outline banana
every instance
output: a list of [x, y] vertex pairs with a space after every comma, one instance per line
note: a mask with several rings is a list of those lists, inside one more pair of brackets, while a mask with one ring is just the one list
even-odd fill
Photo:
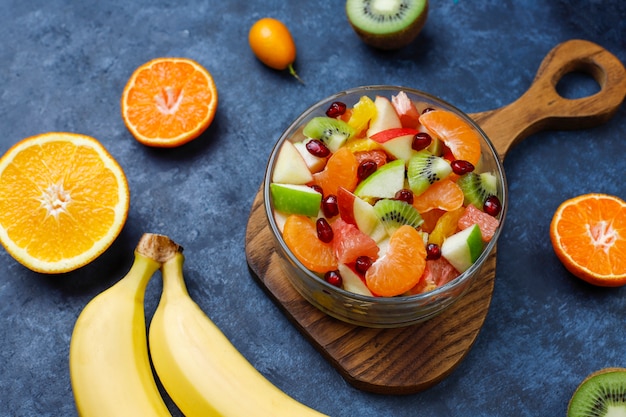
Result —
[[149, 348], [156, 372], [166, 391], [185, 416], [262, 417], [319, 417], [324, 415], [290, 397], [257, 371], [190, 297], [184, 282], [183, 271], [184, 256], [180, 252], [162, 264], [163, 292], [149, 329]]
[[134, 417], [171, 416], [158, 390], [149, 362], [144, 309], [144, 293], [151, 276], [158, 270], [164, 260], [179, 250], [167, 237], [144, 233], [134, 253], [134, 262], [128, 273], [118, 282], [92, 299], [85, 307], [76, 321], [70, 343], [69, 359], [71, 383], [78, 413], [81, 417]]

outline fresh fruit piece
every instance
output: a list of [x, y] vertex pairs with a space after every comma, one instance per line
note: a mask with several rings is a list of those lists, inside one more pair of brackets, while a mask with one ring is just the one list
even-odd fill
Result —
[[353, 152], [359, 163], [359, 164], [366, 160], [371, 160], [375, 162], [378, 168], [387, 163], [388, 159], [387, 155], [384, 150], [378, 149], [373, 149], [375, 150]]
[[414, 197], [413, 206], [422, 214], [437, 209], [448, 211], [452, 211], [462, 207], [464, 200], [464, 195], [462, 190], [455, 182], [447, 178], [436, 182], [429, 187], [421, 194]]
[[367, 44], [378, 49], [387, 50], [399, 49], [409, 44], [418, 36], [426, 21], [428, 13], [428, 0], [346, 0], [346, 13], [351, 26], [361, 39]]
[[156, 416], [167, 417], [172, 416], [161, 396], [151, 368], [147, 342], [144, 304], [145, 290], [151, 278], [165, 260], [174, 255], [179, 249], [178, 245], [159, 235], [143, 234], [135, 250], [133, 263], [127, 274], [119, 281], [92, 299], [83, 309], [77, 319], [72, 332], [69, 349], [69, 373], [78, 415], [99, 417], [122, 416]]
[[441, 216], [447, 212], [447, 211], [440, 209], [434, 209], [422, 212], [420, 210], [420, 215], [424, 221], [421, 226], [421, 230], [426, 233], [430, 234], [434, 229], [438, 220], [439, 220]]
[[405, 169], [405, 164], [403, 160], [394, 160], [384, 165], [378, 169], [359, 184], [354, 191], [354, 194], [364, 199], [393, 198], [396, 192], [400, 190], [404, 187]]
[[339, 263], [349, 263], [353, 262], [360, 256], [367, 256], [373, 259], [377, 259], [378, 255], [379, 249], [375, 241], [370, 237], [358, 229], [356, 225], [346, 222], [341, 219], [337, 219], [332, 226], [334, 232], [333, 247], [336, 256]]
[[371, 139], [381, 144], [382, 148], [396, 159], [409, 160], [414, 153], [413, 145], [415, 136], [419, 133], [417, 130], [409, 128], [399, 127], [401, 128], [392, 128], [381, 131], [371, 136]]
[[426, 252], [419, 232], [414, 228], [408, 225], [403, 225], [396, 230], [391, 237], [385, 254], [376, 260], [368, 270], [365, 275], [366, 284], [372, 293], [380, 296], [391, 297], [403, 294], [415, 286], [419, 281], [424, 271], [426, 260]]
[[429, 233], [428, 242], [430, 243], [434, 243], [440, 246], [443, 244], [444, 240], [458, 231], [458, 221], [464, 212], [464, 207], [457, 208], [459, 209], [446, 212], [440, 217], [431, 233]]
[[371, 151], [374, 150], [382, 150], [381, 145], [374, 141], [369, 138], [357, 138], [359, 139], [354, 139], [347, 143], [345, 146], [349, 149], [354, 153]]
[[357, 294], [367, 296], [373, 296], [372, 292], [368, 289], [364, 281], [358, 273], [349, 266], [345, 264], [340, 263], [338, 266], [338, 270], [342, 278], [342, 286], [344, 290]]
[[356, 225], [360, 231], [371, 237], [374, 241], [378, 242], [387, 236], [386, 231], [375, 212], [373, 206], [356, 196], [354, 194], [340, 186], [337, 191], [337, 202], [340, 216], [345, 222]]
[[249, 31], [248, 39], [250, 48], [258, 59], [264, 64], [271, 68], [278, 70], [283, 70], [287, 69], [291, 75], [295, 77], [298, 81], [303, 82], [294, 69], [293, 64], [296, 58], [296, 46], [290, 31], [284, 23], [276, 19], [270, 18], [262, 18], [254, 23]]
[[313, 174], [313, 181], [323, 189], [324, 195], [333, 194], [337, 195], [337, 189], [341, 186], [352, 192], [356, 188], [357, 182], [357, 177], [358, 161], [349, 149], [343, 147], [330, 156], [324, 169], [320, 172]]
[[626, 415], [626, 368], [604, 368], [589, 375], [578, 386], [568, 404], [567, 417], [573, 417], [608, 416], [618, 417]]
[[[184, 257], [180, 251], [172, 258], [164, 262], [161, 268], [163, 285], [161, 298], [150, 324], [149, 335], [149, 347], [154, 368], [165, 390], [184, 416], [236, 416], [281, 417], [291, 416], [308, 417], [324, 417], [324, 415], [293, 399], [274, 385], [243, 356], [190, 296], [183, 273]], [[107, 416], [153, 416], [147, 413], [122, 414], [118, 413]], [[127, 369], [127, 373], [132, 373], [133, 369]]]
[[361, 135], [368, 127], [370, 122], [377, 114], [377, 110], [374, 101], [367, 96], [362, 96], [357, 103], [353, 106], [348, 123], [354, 130], [357, 137]]
[[337, 262], [332, 243], [325, 243], [318, 239], [318, 236], [315, 222], [310, 217], [299, 215], [290, 215], [285, 222], [283, 232], [283, 238], [286, 244], [295, 256], [306, 268], [318, 273], [323, 273], [337, 269]]
[[395, 128], [401, 128], [401, 123], [399, 117], [389, 99], [382, 96], [375, 96], [374, 103], [376, 110], [376, 114], [371, 120], [367, 132], [367, 136], [371, 138], [374, 135], [384, 130]]
[[488, 172], [479, 173], [471, 172], [461, 176], [457, 181], [457, 185], [461, 188], [465, 196], [464, 201], [465, 206], [472, 204], [476, 207], [482, 209], [486, 200], [489, 196], [496, 195], [498, 190], [497, 185], [498, 181], [496, 176], [492, 173]]
[[319, 117], [315, 117], [306, 124], [303, 130], [303, 134], [308, 137], [313, 139], [317, 139], [323, 142], [331, 152], [335, 152], [346, 143], [346, 141], [352, 137], [354, 133], [354, 129], [348, 124], [340, 120], [328, 117], [321, 116]]
[[415, 104], [404, 91], [400, 91], [397, 95], [392, 95], [391, 101], [401, 121], [402, 127], [412, 128], [416, 129], [420, 126], [419, 120], [420, 114], [415, 105]]
[[582, 280], [598, 286], [617, 287], [626, 284], [626, 202], [618, 197], [599, 193], [592, 193], [578, 196], [564, 201], [557, 209], [552, 219], [550, 227], [550, 237], [555, 253], [567, 270]]
[[458, 225], [461, 230], [465, 229], [476, 223], [480, 228], [482, 237], [485, 242], [489, 242], [492, 238], [500, 223], [496, 218], [476, 208], [474, 205], [470, 204], [465, 209], [463, 215], [459, 218]]
[[403, 201], [394, 199], [381, 199], [373, 206], [376, 214], [385, 228], [387, 234], [391, 236], [401, 225], [408, 225], [414, 228], [419, 227], [423, 221], [418, 211], [411, 205]]
[[[304, 161], [308, 169], [310, 174], [318, 172], [322, 170], [326, 164], [328, 158], [314, 155], [307, 149], [307, 143], [314, 141], [310, 139], [306, 139], [303, 141], [294, 143], [293, 145], [297, 150]], [[302, 183], [307, 183], [313, 180], [311, 174], [310, 179]], [[286, 141], [285, 144], [288, 142], [290, 141]]]
[[446, 110], [434, 110], [422, 114], [420, 117], [420, 123], [429, 131], [444, 142], [447, 148], [449, 148], [455, 159], [460, 159], [465, 160], [477, 167], [481, 158], [480, 135], [469, 123], [456, 114]]
[[306, 184], [312, 181], [313, 179], [312, 173], [303, 157], [294, 144], [289, 141], [285, 141], [281, 147], [275, 163], [272, 175], [272, 182], [291, 184]]
[[212, 123], [217, 109], [218, 101], [218, 92], [211, 74], [197, 62], [186, 58], [157, 58], [142, 65], [134, 71], [124, 88], [121, 100], [121, 110], [123, 121], [133, 136], [141, 143], [148, 146], [169, 148], [182, 145], [200, 136]]
[[299, 214], [311, 217], [316, 216], [319, 212], [322, 199], [322, 195], [312, 188], [306, 185], [283, 184], [277, 183], [270, 183], [270, 190], [274, 209], [285, 214]]
[[44, 273], [60, 273], [72, 271], [93, 261], [109, 247], [120, 233], [127, 219], [130, 198], [127, 180], [121, 167], [100, 143], [92, 137], [70, 133], [52, 132], [23, 139], [8, 150], [0, 159], [0, 241], [10, 255], [24, 266], [34, 271]]
[[452, 171], [450, 165], [447, 161], [424, 150], [416, 153], [412, 156], [408, 162], [407, 173], [407, 177], [409, 185], [415, 196], [418, 196], [424, 192], [432, 185], [436, 182], [446, 178]]
[[467, 270], [478, 258], [482, 252], [483, 248], [483, 242], [479, 226], [475, 224], [467, 228], [448, 237], [441, 245], [441, 253], [443, 257], [461, 273]]
[[436, 260], [426, 260], [426, 263], [423, 275], [418, 284], [408, 291], [408, 295], [424, 293], [433, 290], [438, 287], [446, 284], [451, 281], [459, 275], [458, 271], [444, 258], [440, 258]]

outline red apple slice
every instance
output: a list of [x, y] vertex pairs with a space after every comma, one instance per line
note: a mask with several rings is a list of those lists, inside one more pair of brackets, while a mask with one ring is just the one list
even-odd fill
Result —
[[340, 217], [347, 223], [353, 224], [357, 226], [359, 230], [368, 235], [377, 243], [387, 236], [384, 227], [375, 213], [372, 205], [358, 197], [343, 187], [339, 187], [337, 191], [337, 201]]
[[405, 136], [409, 135], [414, 136], [421, 131], [411, 128], [399, 127], [401, 128], [392, 128], [381, 131], [369, 137], [378, 143], [382, 144], [401, 136]]
[[375, 117], [371, 120], [369, 128], [367, 132], [367, 136], [370, 137], [378, 132], [392, 128], [398, 128], [402, 126], [398, 115], [390, 100], [385, 97], [377, 96], [374, 101], [377, 112]]

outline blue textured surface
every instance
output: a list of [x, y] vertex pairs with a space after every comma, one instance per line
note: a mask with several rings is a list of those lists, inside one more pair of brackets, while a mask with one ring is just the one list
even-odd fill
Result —
[[[342, 2], [220, 1], [123, 1], [3, 0], [0, 4], [0, 99], [1, 154], [22, 138], [47, 131], [71, 131], [98, 137], [124, 168], [131, 186], [131, 210], [124, 230], [112, 247], [91, 265], [62, 276], [44, 276], [30, 272], [0, 250], [0, 416], [76, 416], [68, 372], [68, 347], [73, 324], [85, 303], [125, 274], [132, 261], [132, 250], [143, 232], [165, 233], [185, 246], [187, 279], [191, 295], [257, 369], [293, 397], [331, 416], [562, 416], [577, 384], [589, 373], [605, 366], [626, 366], [625, 331], [626, 289], [599, 289], [580, 282], [565, 271], [552, 252], [547, 231], [552, 214], [562, 200], [589, 191], [607, 192], [625, 198], [626, 109], [623, 105], [609, 123], [588, 130], [536, 133], [510, 151], [505, 161], [510, 193], [509, 216], [499, 243], [494, 298], [485, 324], [468, 356], [446, 380], [424, 392], [402, 397], [367, 394], [351, 387], [297, 331], [257, 284], [247, 268], [244, 249], [245, 225], [272, 145], [289, 122], [314, 102], [337, 91], [365, 84], [399, 84], [431, 92], [469, 113], [498, 108], [515, 100], [528, 88], [544, 55], [559, 43], [576, 37], [599, 43], [626, 63], [626, 4], [622, 1], [491, 1], [433, 0], [426, 27], [417, 42], [398, 52], [380, 53], [362, 44], [346, 21]], [[151, 150], [134, 141], [121, 120], [119, 105], [122, 88], [135, 67], [157, 56], [182, 56], [196, 59], [213, 74], [220, 94], [218, 113], [212, 127], [197, 141], [174, 150]], [[254, 20], [267, 15], [281, 19], [290, 27], [298, 46], [297, 68], [306, 85], [260, 64], [248, 49], [247, 33]], [[569, 98], [595, 93], [597, 86], [586, 77], [569, 77], [559, 88]], [[147, 290], [147, 314], [155, 310], [161, 280], [154, 279]]]

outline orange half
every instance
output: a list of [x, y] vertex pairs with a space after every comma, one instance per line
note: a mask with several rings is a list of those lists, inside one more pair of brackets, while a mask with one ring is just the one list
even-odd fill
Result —
[[121, 105], [122, 118], [128, 129], [137, 140], [146, 145], [156, 147], [176, 147], [195, 139], [205, 131], [213, 121], [216, 112], [218, 100], [217, 88], [211, 75], [207, 70], [195, 61], [184, 58], [157, 58], [146, 63], [135, 70], [128, 81], [122, 94]]
[[582, 195], [565, 201], [557, 209], [550, 224], [550, 236], [555, 253], [566, 268], [577, 277], [594, 285], [613, 287], [621, 286], [626, 284], [626, 202], [615, 196], [596, 193]]
[[20, 263], [32, 270], [44, 273], [61, 273], [76, 269], [92, 261], [108, 248], [121, 231], [126, 220], [129, 207], [129, 190], [127, 181], [121, 167], [97, 140], [88, 136], [69, 133], [47, 133], [22, 140], [6, 152], [0, 160], [0, 241], [9, 253]]

